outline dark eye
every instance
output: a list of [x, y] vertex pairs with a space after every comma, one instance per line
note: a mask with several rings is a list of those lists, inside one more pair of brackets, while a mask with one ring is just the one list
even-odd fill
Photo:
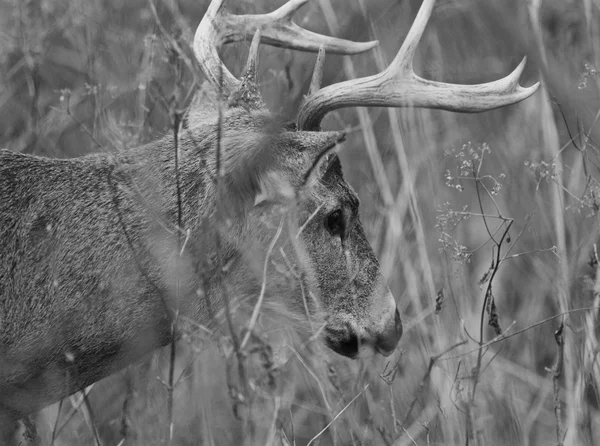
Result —
[[343, 234], [344, 230], [344, 225], [343, 214], [341, 210], [336, 210], [329, 214], [326, 219], [325, 224], [326, 228], [331, 234], [335, 236], [339, 236]]

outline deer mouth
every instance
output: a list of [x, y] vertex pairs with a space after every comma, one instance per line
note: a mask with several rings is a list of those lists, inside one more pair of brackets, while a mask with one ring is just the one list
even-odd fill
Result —
[[335, 352], [343, 356], [353, 359], [357, 358], [361, 349], [365, 346], [386, 357], [391, 355], [395, 351], [403, 332], [402, 323], [400, 317], [399, 312], [396, 308], [393, 315], [385, 325], [381, 332], [373, 333], [368, 330], [357, 330], [351, 324], [347, 322], [340, 326], [326, 326], [324, 330], [324, 340], [326, 345]]
[[375, 342], [374, 347], [376, 351], [384, 356], [389, 356], [395, 351], [403, 332], [403, 328], [399, 313], [399, 312], [396, 308], [394, 315], [393, 320], [390, 320], [382, 333], [378, 334], [375, 338]]

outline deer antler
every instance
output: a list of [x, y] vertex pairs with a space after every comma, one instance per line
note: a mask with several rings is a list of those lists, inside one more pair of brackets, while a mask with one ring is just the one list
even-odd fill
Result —
[[[302, 28], [292, 22], [292, 15], [309, 0], [291, 0], [273, 12], [266, 14], [241, 16], [229, 14], [225, 9], [225, 0], [213, 0], [197, 29], [193, 45], [194, 52], [205, 75], [211, 84], [218, 86], [223, 94], [227, 96], [241, 88], [243, 82], [235, 78], [225, 66], [218, 55], [218, 51], [223, 44], [244, 40], [252, 39], [256, 31], [260, 29], [259, 42], [274, 46], [305, 51], [317, 52], [322, 45], [329, 52], [336, 54], [350, 55], [366, 51], [376, 46], [379, 42], [355, 42], [317, 34]], [[257, 45], [253, 45], [254, 54], [250, 54], [249, 58], [256, 60]]]
[[[375, 75], [334, 84], [309, 94], [301, 105], [297, 120], [297, 127], [301, 130], [313, 130], [318, 129], [323, 118], [329, 112], [339, 108], [359, 106], [402, 107], [415, 107], [434, 108], [462, 112], [477, 112], [489, 110], [521, 101], [532, 95], [538, 88], [539, 82], [532, 86], [524, 88], [519, 85], [519, 78], [525, 66], [525, 57], [514, 71], [506, 77], [492, 82], [474, 85], [464, 85], [443, 83], [424, 79], [415, 74], [413, 67], [413, 60], [416, 49], [433, 9], [435, 0], [424, 0], [402, 46], [388, 68]], [[323, 58], [316, 64], [313, 80], [321, 76]], [[311, 83], [311, 90], [316, 89]]]

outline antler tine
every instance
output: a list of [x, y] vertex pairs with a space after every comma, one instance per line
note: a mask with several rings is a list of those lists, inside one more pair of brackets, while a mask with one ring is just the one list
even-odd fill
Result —
[[259, 27], [255, 32], [251, 43], [244, 73], [244, 78], [248, 79], [252, 79], [256, 82], [258, 71], [258, 58], [259, 48], [262, 32]]
[[258, 59], [259, 47], [261, 36], [261, 31], [259, 27], [256, 31], [252, 40], [244, 73], [238, 87], [231, 92], [229, 99], [229, 105], [244, 105], [255, 108], [259, 108], [264, 105], [259, 91], [257, 78], [258, 74]]
[[320, 46], [318, 54], [316, 60], [310, 85], [308, 94], [309, 96], [315, 94], [321, 87], [324, 66], [325, 54], [325, 50], [323, 46]]
[[375, 75], [343, 82], [326, 87], [313, 94], [306, 97], [298, 113], [297, 128], [304, 130], [313, 130], [318, 129], [323, 118], [328, 112], [339, 108], [359, 106], [402, 107], [419, 107], [440, 109], [459, 112], [482, 112], [521, 101], [532, 95], [539, 86], [539, 82], [532, 86], [524, 88], [519, 85], [519, 79], [526, 62], [525, 57], [514, 71], [503, 79], [476, 85], [463, 85], [438, 82], [424, 79], [415, 74], [412, 65], [417, 46], [434, 7], [435, 0], [424, 0], [404, 42], [391, 64], [383, 71]]
[[321, 45], [328, 53], [343, 55], [352, 55], [367, 51], [378, 45], [378, 41], [360, 42], [356, 42], [318, 34], [304, 29], [292, 22], [292, 18], [295, 12], [310, 0], [291, 0], [276, 10], [263, 16], [241, 16], [242, 20], [244, 17], [251, 19], [262, 17], [268, 20], [273, 24], [268, 31], [265, 29], [263, 41], [265, 44], [303, 51], [318, 52]]
[[401, 47], [390, 65], [386, 71], [400, 72], [404, 70], [411, 72], [415, 53], [426, 26], [431, 16], [435, 2], [435, 0], [424, 0]]
[[219, 58], [218, 51], [223, 44], [244, 40], [250, 40], [257, 29], [261, 29], [261, 35], [260, 42], [274, 46], [312, 52], [317, 52], [322, 45], [329, 53], [349, 55], [360, 53], [371, 49], [377, 45], [378, 41], [364, 42], [355, 42], [314, 33], [304, 29], [292, 22], [292, 15], [309, 0], [291, 0], [276, 10], [267, 14], [245, 15], [238, 16], [227, 13], [225, 9], [225, 0], [213, 0], [197, 29], [193, 46], [195, 54], [205, 75], [210, 83], [219, 87], [226, 96], [240, 87], [240, 81], [234, 77]]
[[204, 16], [197, 29], [194, 37], [193, 48], [194, 52], [202, 70], [210, 83], [214, 85], [227, 94], [234, 90], [241, 82], [234, 77], [221, 61], [219, 56], [218, 51], [223, 43], [223, 39], [219, 25], [220, 19], [223, 14], [224, 0], [213, 0], [210, 4]]

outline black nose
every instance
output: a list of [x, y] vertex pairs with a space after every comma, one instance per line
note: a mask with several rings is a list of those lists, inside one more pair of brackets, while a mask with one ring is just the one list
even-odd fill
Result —
[[328, 341], [329, 347], [333, 349], [336, 352], [342, 355], [347, 357], [354, 358], [357, 356], [359, 349], [359, 340], [357, 336], [353, 332], [349, 332], [343, 339], [339, 339], [335, 341]]
[[377, 338], [375, 347], [378, 352], [385, 356], [389, 356], [395, 349], [402, 335], [403, 329], [398, 310], [396, 309], [393, 322], [391, 321], [385, 329]]

